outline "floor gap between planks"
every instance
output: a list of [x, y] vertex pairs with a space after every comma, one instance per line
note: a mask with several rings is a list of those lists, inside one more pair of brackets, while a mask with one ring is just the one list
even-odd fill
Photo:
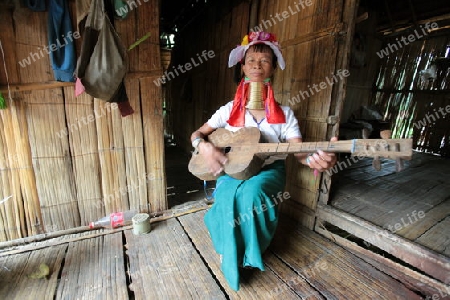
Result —
[[183, 229], [186, 235], [190, 241], [192, 246], [197, 252], [199, 256], [202, 260], [205, 266], [206, 266], [212, 277], [216, 282], [219, 287], [222, 291], [226, 297], [228, 299], [229, 299], [228, 295], [226, 293], [225, 289], [210, 267], [205, 258], [201, 253], [199, 249], [196, 246], [192, 239], [189, 235], [185, 228], [179, 219], [177, 219], [178, 222]]

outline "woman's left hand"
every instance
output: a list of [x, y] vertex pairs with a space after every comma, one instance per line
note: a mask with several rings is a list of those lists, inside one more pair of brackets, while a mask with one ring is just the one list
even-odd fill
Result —
[[[335, 165], [337, 159], [335, 153], [325, 152], [321, 150], [318, 150], [317, 152], [307, 156], [306, 161], [306, 163], [310, 168], [318, 170], [320, 172], [322, 172], [331, 168]], [[338, 141], [337, 137], [333, 137], [330, 141]]]

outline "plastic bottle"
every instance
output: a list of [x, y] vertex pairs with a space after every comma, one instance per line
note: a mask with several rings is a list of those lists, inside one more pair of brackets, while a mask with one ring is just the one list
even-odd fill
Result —
[[96, 221], [92, 222], [89, 223], [89, 227], [92, 229], [93, 228], [99, 227], [110, 228], [110, 229], [115, 228], [122, 226], [128, 225], [132, 223], [132, 218], [139, 212], [136, 210], [129, 210], [127, 211], [119, 212], [115, 212]]

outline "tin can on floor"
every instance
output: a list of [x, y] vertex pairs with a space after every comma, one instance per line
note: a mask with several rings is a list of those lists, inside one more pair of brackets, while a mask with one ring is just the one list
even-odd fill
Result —
[[151, 231], [151, 229], [150, 218], [148, 214], [144, 213], [140, 213], [135, 215], [132, 219], [133, 227], [133, 234], [138, 235], [145, 234]]

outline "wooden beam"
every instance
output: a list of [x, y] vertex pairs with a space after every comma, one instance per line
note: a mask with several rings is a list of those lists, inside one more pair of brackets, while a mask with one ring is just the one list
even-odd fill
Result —
[[[12, 92], [17, 92], [30, 91], [51, 89], [55, 88], [72, 86], [76, 83], [72, 82], [67, 82], [52, 81], [48, 82], [41, 82], [22, 84], [9, 84], [9, 90]], [[155, 71], [131, 72], [126, 75], [127, 80], [128, 79], [143, 78], [148, 77], [163, 76], [163, 70], [153, 70]], [[8, 93], [8, 85], [0, 85], [0, 92], [7, 94]]]
[[[10, 91], [13, 92], [32, 91], [39, 90], [43, 90], [56, 88], [69, 86], [73, 86], [75, 84], [72, 82], [63, 82], [54, 81], [50, 82], [31, 83], [25, 84], [10, 84], [9, 87]], [[0, 92], [4, 93], [8, 93], [8, 86], [0, 86]]]
[[376, 92], [391, 93], [414, 93], [419, 94], [417, 93], [428, 94], [438, 94], [436, 95], [443, 94], [447, 95], [450, 93], [450, 89], [442, 90], [421, 90], [417, 89], [413, 90], [409, 89], [403, 89], [401, 90], [389, 88], [384, 88], [382, 89], [377, 89], [373, 90]]
[[[397, 20], [396, 24], [393, 25], [395, 26], [399, 26], [399, 28], [395, 29], [391, 28], [379, 27], [375, 30], [381, 34], [385, 37], [390, 35], [394, 35], [394, 34], [398, 35], [405, 31], [405, 30], [409, 30], [413, 28], [414, 25], [409, 25], [406, 20]], [[421, 25], [428, 23], [436, 22], [445, 21], [450, 19], [450, 14], [444, 14], [444, 15], [432, 17], [428, 19], [424, 20], [419, 20], [416, 22], [416, 26]], [[440, 27], [435, 29], [437, 30], [441, 30], [447, 27], [445, 26], [438, 26]]]
[[371, 223], [355, 216], [339, 210], [333, 207], [319, 203], [317, 211], [317, 217], [354, 235], [391, 254], [409, 264], [421, 270], [434, 278], [444, 282], [448, 281], [448, 274], [450, 274], [450, 258], [444, 256], [394, 234]]

